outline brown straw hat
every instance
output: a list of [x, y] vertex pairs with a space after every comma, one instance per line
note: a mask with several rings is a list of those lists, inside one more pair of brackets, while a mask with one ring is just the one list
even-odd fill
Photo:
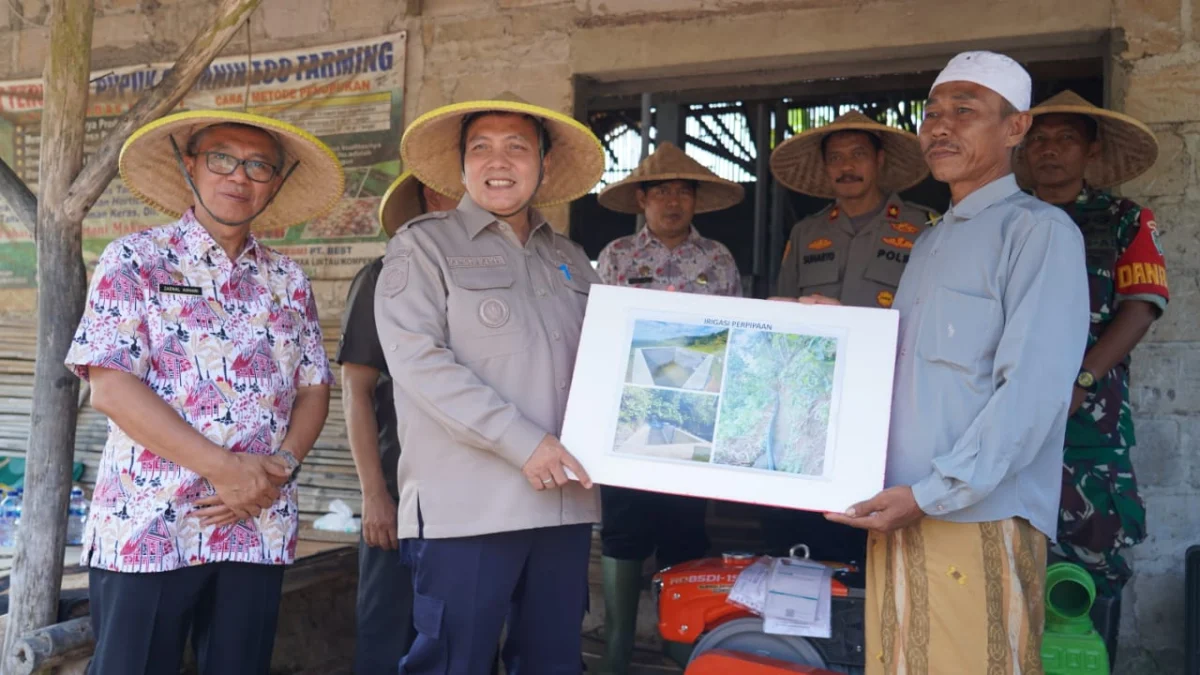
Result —
[[740, 184], [721, 178], [686, 154], [671, 142], [662, 142], [655, 152], [644, 159], [628, 177], [605, 188], [598, 196], [599, 203], [606, 208], [618, 212], [636, 214], [641, 212], [636, 199], [637, 192], [644, 182], [679, 180], [695, 181], [697, 185], [695, 204], [695, 214], [727, 209], [741, 202], [744, 197], [744, 189]]
[[821, 145], [824, 138], [833, 133], [844, 131], [864, 131], [878, 138], [885, 153], [884, 165], [879, 176], [879, 188], [886, 193], [903, 191], [920, 183], [929, 173], [917, 137], [912, 133], [883, 125], [856, 111], [850, 111], [840, 116], [830, 124], [803, 132], [786, 140], [773, 151], [770, 158], [771, 171], [776, 180], [793, 191], [825, 199], [837, 198], [826, 172]]
[[[1158, 157], [1158, 143], [1154, 134], [1145, 124], [1127, 115], [1095, 106], [1072, 91], [1065, 90], [1029, 110], [1032, 116], [1051, 114], [1074, 114], [1088, 116], [1097, 123], [1097, 138], [1101, 146], [1099, 156], [1087, 165], [1084, 179], [1090, 187], [1107, 188], [1130, 181], [1150, 169]], [[1033, 179], [1021, 145], [1014, 163], [1014, 171], [1020, 184], [1027, 188], [1033, 187]]]
[[382, 197], [378, 212], [379, 219], [384, 230], [389, 238], [393, 236], [400, 226], [422, 214], [420, 197], [421, 183], [410, 171], [405, 171], [392, 183]]
[[462, 184], [462, 165], [459, 145], [462, 121], [470, 114], [482, 112], [502, 112], [531, 115], [542, 120], [551, 138], [551, 154], [554, 158], [531, 205], [541, 207], [569, 202], [589, 192], [599, 180], [604, 168], [605, 160], [601, 143], [587, 127], [571, 117], [542, 107], [529, 104], [514, 94], [505, 92], [494, 99], [464, 102], [440, 107], [417, 118], [404, 133], [401, 144], [401, 154], [404, 165], [423, 183], [438, 193], [460, 200], [465, 190]]
[[[122, 148], [119, 159], [120, 175], [130, 191], [149, 206], [172, 217], [178, 217], [196, 203], [195, 196], [179, 165], [171, 139], [183, 154], [192, 135], [204, 128], [221, 123], [239, 123], [264, 129], [282, 143], [286, 162], [279, 172], [287, 177], [274, 200], [253, 221], [253, 230], [268, 230], [287, 227], [315, 219], [329, 212], [344, 195], [344, 175], [342, 166], [333, 151], [314, 136], [297, 127], [268, 117], [233, 111], [188, 111], [167, 116], [147, 124], [133, 133]], [[294, 164], [296, 169], [287, 175]]]

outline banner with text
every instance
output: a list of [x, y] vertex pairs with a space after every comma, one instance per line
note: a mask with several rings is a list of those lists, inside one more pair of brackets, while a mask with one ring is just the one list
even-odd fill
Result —
[[[249, 112], [270, 116], [303, 128], [318, 137], [335, 151], [346, 168], [346, 190], [342, 202], [329, 214], [317, 220], [284, 229], [256, 234], [261, 240], [297, 261], [313, 279], [349, 279], [361, 266], [383, 253], [386, 241], [375, 214], [381, 196], [399, 171], [399, 145], [403, 129], [404, 83], [406, 32], [366, 40], [319, 47], [216, 59], [181, 104], [179, 110], [218, 109]], [[0, 82], [0, 155], [37, 194], [43, 83], [38, 80]], [[171, 63], [93, 72], [86, 123], [85, 162], [124, 112], [170, 72]], [[116, 177], [84, 219], [83, 252], [89, 271], [106, 245], [117, 237], [170, 221], [134, 197]], [[34, 287], [37, 258], [32, 238], [5, 201], [0, 198], [0, 287]]]

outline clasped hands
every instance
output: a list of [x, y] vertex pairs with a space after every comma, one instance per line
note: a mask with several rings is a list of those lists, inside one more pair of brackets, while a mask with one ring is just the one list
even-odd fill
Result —
[[270, 508], [279, 497], [280, 489], [291, 477], [287, 462], [279, 455], [260, 455], [240, 453], [227, 453], [219, 467], [209, 475], [205, 477], [216, 490], [216, 494], [196, 501], [197, 509], [191, 514], [199, 518], [202, 526], [224, 526], [249, 518], [257, 517], [263, 509]]

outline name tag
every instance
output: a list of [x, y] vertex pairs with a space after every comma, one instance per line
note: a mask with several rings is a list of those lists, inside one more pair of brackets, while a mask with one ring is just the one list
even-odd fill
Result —
[[647, 277], [632, 277], [627, 280], [629, 284], [645, 284], [652, 283], [655, 279], [652, 277]]
[[497, 267], [506, 266], [505, 256], [499, 255], [491, 256], [451, 256], [447, 257], [448, 267], [459, 269], [466, 268]]
[[199, 296], [203, 294], [201, 287], [170, 284], [159, 284], [159, 293]]

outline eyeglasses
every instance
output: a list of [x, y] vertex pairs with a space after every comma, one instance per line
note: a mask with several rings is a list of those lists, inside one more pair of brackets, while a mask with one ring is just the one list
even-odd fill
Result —
[[243, 166], [247, 178], [255, 182], [268, 183], [278, 174], [278, 168], [268, 163], [259, 160], [241, 159], [222, 152], [205, 152], [206, 166], [209, 171], [219, 175], [231, 175], [237, 170], [239, 166]]

